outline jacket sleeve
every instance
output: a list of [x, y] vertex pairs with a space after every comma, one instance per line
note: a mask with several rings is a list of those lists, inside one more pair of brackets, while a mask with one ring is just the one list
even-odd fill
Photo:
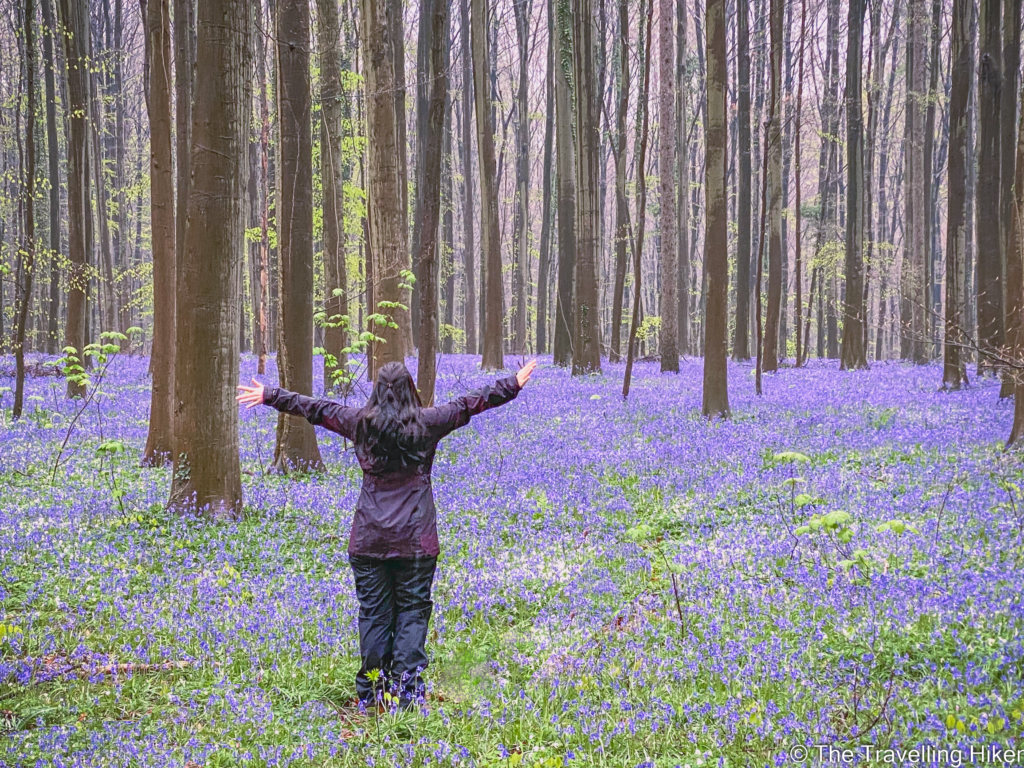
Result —
[[282, 388], [264, 387], [264, 404], [287, 414], [304, 418], [314, 425], [318, 425], [354, 441], [357, 409], [327, 399], [308, 397]]
[[472, 416], [487, 410], [504, 404], [514, 399], [521, 389], [516, 375], [496, 380], [495, 384], [482, 387], [436, 408], [436, 425], [441, 437], [467, 424]]

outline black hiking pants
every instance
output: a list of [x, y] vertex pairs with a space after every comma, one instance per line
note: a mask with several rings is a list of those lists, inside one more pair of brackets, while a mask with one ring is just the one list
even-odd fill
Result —
[[[369, 704], [387, 691], [399, 697], [403, 706], [409, 706], [425, 693], [421, 673], [429, 663], [424, 649], [432, 609], [431, 592], [436, 565], [436, 557], [408, 559], [383, 559], [351, 554], [350, 563], [354, 573], [356, 591], [359, 604], [358, 626], [360, 638], [361, 666], [356, 678], [357, 693], [360, 700]], [[372, 680], [374, 670], [380, 670], [376, 681]]]

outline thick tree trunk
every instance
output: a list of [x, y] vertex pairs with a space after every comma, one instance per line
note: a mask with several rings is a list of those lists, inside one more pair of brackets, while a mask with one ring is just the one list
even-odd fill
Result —
[[600, 227], [599, 181], [600, 163], [599, 97], [596, 91], [597, 80], [595, 63], [596, 29], [593, 0], [574, 0], [573, 33], [576, 138], [577, 224], [573, 350], [573, 376], [601, 371], [599, 338], [600, 320], [598, 300], [597, 267]]
[[[1015, 300], [1010, 305], [1014, 314], [1012, 323], [1018, 329], [1011, 342], [1010, 354], [1018, 366], [1024, 358], [1024, 335], [1020, 330], [1024, 325], [1024, 303], [1020, 300], [1024, 291], [1024, 227], [1024, 110], [1022, 110], [1016, 145], [1014, 182], [1012, 188], [1013, 199], [1010, 208], [1010, 221], [1008, 239], [1008, 261], [1014, 261], [1014, 268], [1007, 270], [1009, 288]], [[1019, 445], [1019, 441], [1024, 432], [1024, 372], [1016, 369], [1014, 420], [1006, 446]], [[1021, 98], [1024, 98], [1024, 87], [1021, 87]]]
[[205, 0], [199, 6], [196, 49], [197, 69], [202, 75], [195, 90], [192, 171], [184, 263], [179, 270], [175, 383], [175, 457], [169, 505], [181, 511], [200, 511], [215, 518], [236, 518], [242, 507], [237, 405], [234, 392], [239, 379], [238, 321], [238, 274], [244, 259], [244, 230], [245, 158], [251, 108], [251, 65], [254, 43], [253, 7], [243, 0]]
[[191, 175], [190, 170], [193, 97], [195, 73], [195, 0], [173, 0], [173, 35], [175, 75], [175, 131], [176, 195], [175, 217], [176, 235], [176, 278], [180, 286], [186, 244], [187, 214]]
[[732, 355], [734, 360], [750, 360], [749, 338], [751, 294], [752, 230], [752, 142], [750, 122], [750, 64], [749, 41], [749, 2], [739, 2], [737, 8], [737, 104], [738, 114], [737, 141], [739, 157], [739, 176], [737, 194], [736, 313]]
[[867, 368], [864, 329], [866, 310], [864, 299], [864, 267], [863, 256], [864, 234], [864, 171], [862, 97], [862, 37], [866, 0], [849, 0], [846, 88], [847, 136], [847, 205], [846, 209], [845, 266], [846, 285], [843, 312], [843, 336], [840, 368], [846, 370]]
[[[340, 24], [337, 0], [317, 0], [318, 40], [320, 51], [321, 141], [321, 159], [323, 198], [324, 308], [326, 323], [323, 336], [324, 360], [324, 389], [333, 389], [333, 373], [347, 371], [344, 349], [347, 345], [348, 313], [348, 291], [345, 258], [345, 212], [344, 183], [345, 167], [342, 144], [345, 95], [342, 88], [341, 75], [343, 64]], [[328, 358], [334, 358], [335, 366], [329, 365]]]
[[477, 312], [478, 302], [476, 289], [475, 244], [474, 239], [475, 217], [472, 164], [472, 118], [474, 107], [474, 87], [470, 38], [470, 23], [469, 0], [461, 0], [461, 14], [460, 33], [462, 64], [462, 155], [464, 244], [465, 306], [466, 353], [477, 354], [481, 351], [477, 325]]
[[[307, 396], [312, 396], [313, 299], [313, 227], [311, 94], [309, 69], [310, 59], [309, 50], [310, 30], [309, 3], [305, 0], [279, 0], [275, 22], [277, 69], [277, 111], [280, 141], [276, 199], [281, 320], [278, 355], [278, 373], [281, 386]], [[313, 425], [303, 418], [280, 413], [278, 417], [274, 464], [279, 471], [320, 469], [322, 462]]]
[[49, 185], [49, 238], [48, 245], [50, 260], [48, 317], [45, 350], [48, 354], [55, 354], [59, 347], [60, 285], [60, 260], [57, 255], [61, 252], [60, 233], [60, 198], [59, 153], [56, 114], [56, 93], [55, 72], [58, 65], [54, 49], [56, 30], [53, 5], [54, 0], [41, 0], [43, 27], [44, 80], [46, 107], [47, 152]]
[[994, 367], [987, 354], [995, 354], [1003, 345], [1005, 336], [1004, 329], [1003, 237], [1000, 195], [1001, 157], [1001, 94], [1003, 85], [1000, 43], [1001, 0], [980, 0], [978, 92], [979, 135], [977, 181], [977, 324], [978, 342], [982, 352], [978, 360], [979, 374]]
[[557, 165], [558, 265], [553, 360], [556, 365], [568, 367], [574, 355], [572, 326], [575, 271], [577, 245], [576, 236], [576, 203], [575, 150], [573, 136], [573, 99], [566, 70], [567, 64], [573, 57], [571, 21], [565, 3], [560, 0], [557, 5], [556, 28], [555, 32], [559, 40], [556, 60], [555, 81]]
[[501, 258], [497, 194], [495, 152], [488, 79], [490, 68], [487, 0], [473, 0], [471, 26], [477, 139], [480, 161], [482, 254], [485, 272], [484, 300], [485, 312], [483, 334], [482, 367], [486, 370], [499, 370], [504, 368], [503, 345]]
[[950, 130], [948, 170], [948, 200], [946, 246], [946, 288], [943, 387], [955, 390], [967, 384], [966, 370], [962, 354], [964, 318], [963, 308], [966, 226], [966, 182], [968, 155], [968, 117], [970, 84], [973, 77], [973, 41], [969, 33], [971, 0], [954, 0], [952, 16], [952, 82], [950, 96]]
[[149, 429], [141, 464], [148, 466], [162, 466], [172, 459], [173, 447], [175, 346], [176, 334], [176, 246], [175, 237], [172, 115], [173, 72], [171, 54], [171, 26], [169, 0], [145, 0], [146, 44], [148, 85], [147, 103], [150, 128], [150, 186], [154, 303], [151, 367], [152, 384]]
[[770, 28], [771, 88], [770, 120], [767, 132], [768, 186], [768, 291], [763, 340], [761, 344], [762, 371], [776, 371], [778, 367], [779, 330], [782, 307], [783, 252], [782, 245], [782, 169], [782, 52], [783, 0], [771, 0]]
[[373, 343], [369, 374], [372, 379], [381, 366], [390, 361], [404, 362], [410, 335], [407, 284], [402, 273], [411, 270], [411, 260], [407, 245], [407, 223], [402, 188], [402, 160], [406, 149], [400, 141], [395, 102], [395, 89], [399, 87], [395, 73], [394, 38], [398, 31], [390, 26], [392, 18], [376, 0], [362, 0], [362, 45], [365, 52], [365, 73], [367, 108], [367, 190], [370, 209], [369, 228], [369, 244], [372, 260], [373, 303], [370, 316], [376, 320], [369, 329], [384, 342]]
[[423, 213], [419, 257], [421, 279], [420, 328], [417, 385], [423, 405], [433, 404], [436, 377], [438, 265], [437, 248], [441, 201], [442, 148], [444, 136], [444, 115], [448, 89], [449, 16], [447, 3], [434, 0], [430, 3], [431, 44], [428, 62], [429, 99], [424, 147], [425, 155], [420, 158], [422, 187], [417, 190]]
[[[1017, 139], [1017, 85], [1020, 62], [1021, 24], [1022, 0], [1003, 0], [1003, 81], [1001, 91], [1000, 140], [1001, 148], [1000, 205], [1006, 285], [1004, 293], [1005, 331], [1005, 342], [1010, 349], [1016, 349], [1021, 345], [1018, 338], [1022, 330], [1018, 323], [1021, 314], [1018, 306], [1024, 299], [1019, 289], [1023, 279], [1019, 273], [1021, 266], [1014, 256], [1013, 247], [1016, 236], [1013, 223], [1015, 154]], [[1007, 371], [1004, 375], [1001, 396], [1012, 396], [1015, 388], [1014, 377]]]
[[725, 158], [728, 140], [726, 126], [726, 82], [727, 60], [725, 25], [725, 0], [708, 0], [706, 13], [707, 83], [706, 93], [708, 118], [705, 181], [706, 207], [705, 256], [707, 263], [707, 292], [705, 330], [705, 346], [702, 413], [708, 417], [728, 417], [730, 412], [728, 398], [726, 337], [728, 321], [728, 239], [725, 188]]
[[660, 229], [661, 241], [661, 326], [659, 334], [662, 372], [679, 372], [678, 312], [678, 275], [679, 267], [677, 251], [675, 169], [677, 133], [675, 99], [675, 40], [676, 36], [674, 0], [661, 0], [659, 26], [659, 122]]
[[12, 417], [17, 420], [21, 416], [24, 402], [26, 329], [32, 300], [36, 250], [35, 231], [36, 157], [35, 145], [36, 101], [35, 0], [24, 0], [24, 11], [23, 18], [25, 85], [27, 101], [23, 179], [24, 188], [21, 192], [23, 202], [24, 224], [22, 229], [20, 282], [15, 309], [14, 349], [16, 361], [16, 379]]
[[[60, 19], [66, 31], [63, 36], [67, 78], [67, 106], [66, 110], [68, 170], [68, 258], [70, 262], [67, 313], [64, 347], [72, 346], [84, 366], [83, 351], [87, 342], [88, 288], [88, 269], [91, 240], [87, 218], [89, 214], [88, 119], [89, 109], [89, 95], [88, 50], [89, 36], [87, 0], [59, 0]], [[84, 383], [69, 379], [67, 383], [67, 397], [82, 397], [85, 393]]]

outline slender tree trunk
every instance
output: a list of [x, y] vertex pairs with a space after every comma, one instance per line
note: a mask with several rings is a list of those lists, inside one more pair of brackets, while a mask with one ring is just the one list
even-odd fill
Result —
[[737, 139], [739, 158], [739, 175], [737, 197], [736, 313], [732, 355], [734, 360], [750, 360], [749, 338], [750, 320], [752, 247], [752, 142], [750, 120], [750, 70], [748, 2], [738, 2], [737, 7], [737, 64], [738, 116]]
[[476, 288], [477, 270], [475, 266], [474, 217], [474, 201], [472, 163], [472, 117], [474, 106], [474, 87], [470, 38], [470, 23], [469, 0], [461, 0], [461, 16], [460, 33], [462, 64], [462, 157], [464, 236], [464, 268], [466, 285], [465, 304], [466, 353], [477, 354], [481, 351], [477, 330], [477, 312], [478, 302]]
[[[322, 213], [326, 326], [324, 332], [324, 388], [332, 389], [334, 372], [347, 372], [346, 357], [342, 350], [347, 346], [348, 312], [348, 291], [345, 258], [345, 201], [344, 197], [345, 167], [342, 144], [345, 95], [342, 88], [341, 73], [343, 67], [340, 23], [337, 0], [317, 0], [318, 39], [320, 51], [321, 136], [323, 203]], [[335, 366], [329, 365], [328, 358], [334, 358]]]
[[552, 206], [551, 207], [552, 185], [552, 161], [554, 130], [554, 75], [556, 42], [554, 36], [554, 22], [551, 12], [551, 0], [548, 2], [548, 61], [546, 77], [546, 103], [543, 165], [542, 222], [537, 283], [538, 289], [536, 326], [537, 352], [542, 355], [548, 351], [548, 303], [550, 263]]
[[675, 99], [675, 11], [674, 0], [661, 0], [659, 24], [659, 61], [660, 65], [659, 102], [659, 149], [661, 264], [661, 326], [659, 334], [662, 372], [679, 372], [678, 313], [678, 262], [676, 222], [675, 160], [677, 133]]
[[391, 26], [393, 19], [376, 0], [362, 0], [362, 42], [365, 53], [365, 73], [367, 108], [367, 188], [369, 207], [369, 245], [373, 261], [372, 270], [373, 299], [372, 315], [388, 316], [390, 321], [377, 320], [369, 330], [384, 341], [373, 343], [369, 374], [372, 379], [383, 364], [393, 361], [404, 362], [409, 336], [408, 292], [402, 273], [411, 270], [411, 260], [407, 245], [407, 219], [402, 190], [402, 162], [406, 147], [401, 143], [395, 104], [396, 82], [394, 43], [398, 30]]
[[573, 35], [575, 100], [577, 204], [577, 231], [575, 280], [573, 376], [601, 371], [599, 337], [600, 319], [598, 302], [597, 263], [599, 248], [599, 170], [600, 160], [599, 95], [595, 89], [597, 79], [595, 63], [596, 31], [593, 0], [573, 0]]
[[782, 242], [782, 109], [782, 74], [783, 0], [771, 0], [770, 30], [771, 48], [771, 100], [767, 133], [768, 225], [768, 295], [763, 338], [760, 351], [763, 371], [776, 371], [778, 367], [779, 332], [782, 307], [783, 253]]
[[862, 96], [862, 39], [865, 9], [865, 0], [849, 0], [846, 88], [847, 136], [847, 188], [845, 268], [846, 286], [843, 310], [843, 337], [841, 359], [841, 369], [864, 369], [868, 367], [864, 341], [864, 326], [865, 322], [863, 245], [864, 241], [864, 212], [863, 207], [864, 179]]
[[60, 198], [59, 153], [56, 114], [56, 94], [55, 73], [57, 61], [54, 49], [54, 40], [56, 36], [56, 26], [53, 7], [54, 0], [41, 0], [43, 27], [44, 82], [46, 105], [47, 154], [49, 183], [49, 238], [48, 245], [50, 260], [48, 320], [45, 349], [48, 354], [55, 354], [58, 348], [60, 305], [60, 260], [57, 255], [61, 252], [60, 231]]
[[442, 150], [444, 129], [444, 113], [448, 90], [448, 55], [450, 34], [448, 4], [434, 0], [430, 5], [431, 43], [427, 72], [430, 85], [425, 144], [425, 155], [421, 158], [423, 187], [416, 192], [421, 197], [423, 215], [419, 259], [421, 277], [420, 330], [417, 384], [423, 404], [433, 404], [436, 375], [438, 262], [437, 246], [441, 201]]
[[[306, 0], [279, 0], [275, 22], [277, 69], [276, 97], [280, 141], [276, 199], [281, 320], [278, 353], [278, 371], [281, 387], [308, 396], [312, 395], [313, 304], [313, 227], [311, 94], [309, 69], [310, 59], [309, 50], [310, 30], [309, 5]], [[278, 417], [274, 464], [279, 471], [320, 469], [322, 462], [313, 425], [306, 419], [281, 413]]]
[[516, 108], [517, 121], [516, 130], [517, 155], [516, 174], [516, 204], [513, 228], [513, 266], [512, 283], [515, 305], [513, 324], [513, 347], [517, 353], [524, 354], [527, 338], [527, 281], [526, 277], [529, 255], [530, 123], [528, 103], [528, 88], [529, 28], [531, 8], [531, 0], [518, 0], [513, 3], [519, 55], [519, 78]]
[[504, 368], [503, 343], [501, 260], [494, 141], [491, 110], [488, 98], [489, 89], [487, 80], [490, 66], [487, 0], [473, 0], [471, 26], [476, 117], [482, 203], [481, 220], [483, 255], [485, 262], [485, 316], [484, 320], [482, 366], [486, 370], [499, 370]]
[[[1020, 62], [1021, 26], [1021, 0], [1003, 0], [1003, 81], [1001, 89], [1000, 121], [1001, 166], [1000, 187], [1000, 217], [1002, 232], [1006, 284], [1004, 292], [1005, 332], [1005, 342], [1010, 349], [1015, 350], [1020, 347], [1019, 335], [1022, 331], [1017, 321], [1022, 317], [1018, 306], [1024, 299], [1019, 289], [1023, 280], [1019, 272], [1021, 265], [1016, 259], [1013, 250], [1016, 237], [1013, 220], [1014, 194], [1015, 154], [1017, 139], [1017, 85]], [[1004, 372], [1001, 396], [1008, 397], [1013, 395], [1015, 388], [1014, 376]]]
[[685, 0], [677, 0], [676, 84], [677, 90], [677, 110], [676, 114], [677, 132], [678, 195], [677, 199], [678, 223], [678, 240], [677, 245], [679, 264], [677, 287], [678, 309], [678, 336], [679, 354], [685, 357], [690, 354], [690, 301], [689, 288], [691, 265], [690, 257], [689, 176], [689, 155], [690, 135], [686, 125], [689, 82], [687, 75], [687, 65], [686, 48], [688, 35], [687, 28], [688, 13]]
[[190, 183], [191, 141], [195, 57], [195, 0], [173, 0], [173, 35], [175, 74], [175, 129], [176, 199], [175, 215], [176, 237], [176, 278], [179, 288], [182, 280], [182, 269], [185, 262], [184, 253], [186, 244], [187, 216]]
[[565, 7], [569, 0], [557, 0], [556, 33], [559, 42], [555, 75], [558, 217], [558, 243], [559, 247], [553, 359], [556, 365], [567, 367], [574, 356], [572, 328], [575, 266], [577, 246], [576, 237], [576, 203], [575, 152], [573, 136], [573, 99], [566, 70], [567, 62], [573, 58], [569, 10]]
[[162, 466], [172, 459], [174, 418], [176, 315], [176, 288], [174, 194], [172, 116], [173, 72], [171, 54], [171, 26], [169, 0], [145, 0], [146, 41], [148, 92], [147, 104], [150, 127], [150, 186], [154, 303], [151, 373], [152, 377], [149, 429], [142, 461], [143, 466]]
[[926, 19], [923, 0], [908, 0], [908, 11], [906, 129], [905, 134], [907, 165], [905, 180], [905, 216], [904, 261], [902, 277], [904, 312], [903, 323], [910, 356], [915, 363], [927, 362], [926, 346], [925, 307], [927, 307], [924, 196], [925, 173], [924, 160], [924, 117], [922, 107], [925, 100], [923, 27]]
[[[445, 328], [442, 337], [442, 353], [451, 355], [454, 351], [455, 312], [456, 296], [456, 266], [454, 258], [454, 229], [453, 148], [452, 116], [453, 102], [450, 95], [445, 98], [444, 114], [441, 187], [442, 191], [442, 272], [445, 276], [444, 321]], [[449, 39], [446, 45], [451, 45], [449, 29]], [[450, 58], [450, 48], [445, 55]]]
[[[68, 256], [70, 263], [67, 314], [65, 329], [65, 346], [73, 347], [81, 363], [85, 364], [83, 351], [87, 341], [88, 291], [88, 268], [91, 245], [87, 223], [89, 211], [88, 123], [89, 103], [88, 44], [89, 40], [87, 0], [59, 0], [60, 18], [66, 33], [63, 35], [65, 59], [67, 70], [67, 105], [66, 110], [68, 169]], [[82, 397], [85, 393], [84, 383], [68, 379], [67, 386], [67, 397]]]
[[946, 285], [943, 387], [956, 390], [967, 384], [966, 369], [961, 352], [964, 322], [963, 302], [966, 228], [966, 183], [968, 152], [968, 118], [970, 83], [973, 78], [973, 42], [969, 33], [971, 0], [954, 0], [952, 16], [952, 84], [950, 96], [950, 133], [948, 177], [948, 201], [946, 247]]
[[101, 302], [103, 331], [116, 331], [116, 317], [117, 313], [113, 269], [113, 261], [107, 202], [107, 190], [103, 170], [103, 153], [101, 143], [103, 128], [105, 122], [101, 102], [101, 97], [98, 77], [93, 77], [90, 105], [91, 125], [93, 175], [95, 184], [95, 214], [99, 232], [100, 256], [102, 272]]
[[802, 288], [803, 284], [802, 263], [802, 192], [801, 179], [802, 163], [801, 146], [802, 124], [802, 104], [804, 77], [806, 30], [807, 0], [801, 0], [801, 25], [797, 91], [795, 112], [794, 141], [795, 204], [794, 215], [795, 224], [794, 231], [794, 269], [795, 273], [794, 326], [796, 345], [796, 365], [800, 368], [805, 362], [806, 350], [803, 341], [801, 330], [801, 319], [803, 315], [803, 303]]
[[[269, 313], [269, 276], [270, 254], [269, 231], [270, 205], [269, 180], [270, 150], [270, 113], [267, 92], [268, 86], [266, 69], [267, 47], [266, 36], [260, 35], [260, 49], [257, 62], [257, 83], [260, 90], [259, 99], [260, 119], [260, 172], [259, 176], [260, 198], [260, 239], [258, 247], [257, 281], [254, 292], [256, 296], [256, 335], [257, 375], [264, 375], [270, 337]], [[264, 18], [262, 8], [259, 10], [260, 18]]]
[[177, 304], [177, 350], [175, 370], [175, 456], [169, 505], [181, 511], [200, 511], [215, 518], [236, 518], [242, 506], [236, 391], [239, 375], [238, 325], [238, 273], [244, 258], [245, 153], [251, 108], [250, 69], [254, 43], [253, 7], [243, 0], [205, 0], [199, 5], [196, 52], [197, 70], [203, 74], [195, 90], [192, 172], [184, 264], [180, 265]]
[[705, 180], [706, 218], [705, 246], [707, 265], [707, 297], [705, 327], [705, 348], [702, 413], [708, 417], [728, 417], [730, 413], [727, 384], [726, 335], [728, 323], [728, 240], [725, 189], [725, 158], [728, 141], [726, 126], [726, 81], [727, 59], [725, 27], [725, 0], [707, 0], [706, 21], [707, 71], [707, 87], [706, 92], [708, 119]]
[[615, 270], [612, 303], [612, 323], [609, 362], [620, 362], [621, 330], [629, 232], [628, 227], [628, 202], [626, 197], [627, 139], [626, 126], [629, 98], [629, 21], [627, 0], [619, 0], [619, 41], [618, 104], [616, 116], [616, 149], [615, 153], [616, 175], [615, 187], [616, 209], [615, 234]]
[[14, 335], [14, 349], [16, 361], [16, 379], [12, 417], [17, 420], [21, 416], [24, 402], [26, 329], [32, 300], [36, 250], [35, 231], [36, 161], [35, 143], [36, 111], [36, 57], [35, 34], [35, 0], [24, 0], [24, 13], [23, 17], [25, 88], [27, 95], [27, 105], [22, 195], [24, 218], [21, 247], [22, 253], [21, 279], [17, 298]]
[[977, 182], [977, 316], [978, 340], [982, 353], [978, 360], [979, 374], [994, 367], [985, 353], [993, 353], [1004, 344], [1003, 259], [1003, 238], [1000, 197], [1001, 153], [1001, 96], [1003, 84], [1000, 44], [1000, 0], [980, 0], [979, 27], [978, 111], [979, 119], [979, 140]]

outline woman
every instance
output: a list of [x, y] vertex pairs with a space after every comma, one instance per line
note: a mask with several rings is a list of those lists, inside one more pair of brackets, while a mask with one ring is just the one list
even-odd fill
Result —
[[421, 673], [428, 663], [424, 647], [432, 608], [431, 591], [439, 547], [430, 474], [437, 443], [446, 435], [469, 422], [471, 416], [513, 400], [537, 367], [532, 359], [519, 372], [438, 407], [423, 408], [412, 377], [404, 364], [392, 361], [381, 368], [370, 396], [363, 408], [348, 407], [327, 399], [307, 397], [281, 388], [266, 388], [253, 379], [253, 387], [240, 386], [237, 400], [251, 408], [261, 403], [320, 425], [353, 441], [364, 478], [355, 511], [348, 546], [360, 608], [358, 621], [362, 664], [355, 681], [360, 703], [370, 704], [386, 690], [397, 696], [403, 710], [412, 707], [425, 694]]

